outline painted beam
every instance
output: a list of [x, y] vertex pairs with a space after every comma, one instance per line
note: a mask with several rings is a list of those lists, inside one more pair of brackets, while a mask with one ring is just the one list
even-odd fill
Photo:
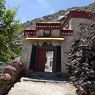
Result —
[[64, 38], [26, 38], [26, 40], [30, 40], [37, 41], [64, 41]]

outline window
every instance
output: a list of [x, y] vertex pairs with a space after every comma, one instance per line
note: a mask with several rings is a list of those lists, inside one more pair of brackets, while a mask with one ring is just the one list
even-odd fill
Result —
[[48, 37], [51, 36], [51, 30], [44, 30], [44, 37]]

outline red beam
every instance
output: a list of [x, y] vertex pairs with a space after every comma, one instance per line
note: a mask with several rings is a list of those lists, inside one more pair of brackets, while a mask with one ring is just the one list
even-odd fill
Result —
[[73, 32], [73, 30], [61, 30], [61, 36], [72, 36]]
[[89, 13], [91, 12], [87, 12], [80, 10], [82, 11], [72, 10], [72, 12], [71, 10], [65, 19], [63, 23], [63, 27], [65, 27], [70, 19], [74, 17], [75, 18], [79, 18], [92, 19], [93, 17], [94, 15], [95, 17], [95, 14]]
[[36, 28], [37, 30], [44, 29], [48, 29], [46, 30], [51, 29], [62, 29], [62, 27], [61, 23], [36, 23]]
[[36, 30], [24, 30], [24, 37], [31, 37], [36, 36]]

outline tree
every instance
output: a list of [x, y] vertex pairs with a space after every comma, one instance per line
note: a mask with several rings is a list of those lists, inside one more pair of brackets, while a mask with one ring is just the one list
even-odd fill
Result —
[[18, 36], [20, 32], [19, 30], [21, 29], [21, 26], [18, 20], [15, 20], [16, 9], [10, 9], [6, 8], [5, 4], [5, 0], [0, 0], [0, 63], [8, 63], [11, 59], [16, 57], [16, 56], [20, 54], [20, 47], [16, 44], [16, 40], [17, 41], [19, 40], [19, 36]]

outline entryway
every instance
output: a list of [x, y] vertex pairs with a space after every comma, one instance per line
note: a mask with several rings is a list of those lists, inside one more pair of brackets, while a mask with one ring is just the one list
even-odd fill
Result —
[[54, 51], [46, 51], [46, 57], [45, 68], [45, 72], [52, 72], [53, 67], [53, 63], [54, 59], [53, 61], [54, 55]]
[[32, 49], [30, 64], [30, 69], [31, 69], [36, 72], [61, 72], [61, 46], [55, 46], [49, 45], [46, 43], [45, 43], [41, 46], [34, 46], [33, 44]]
[[56, 65], [55, 67], [56, 62], [56, 58], [55, 60], [56, 54], [56, 48], [51, 46], [45, 45], [46, 46], [38, 47], [37, 46], [37, 51], [36, 56], [37, 56], [36, 60], [35, 69], [37, 72], [54, 72]]

